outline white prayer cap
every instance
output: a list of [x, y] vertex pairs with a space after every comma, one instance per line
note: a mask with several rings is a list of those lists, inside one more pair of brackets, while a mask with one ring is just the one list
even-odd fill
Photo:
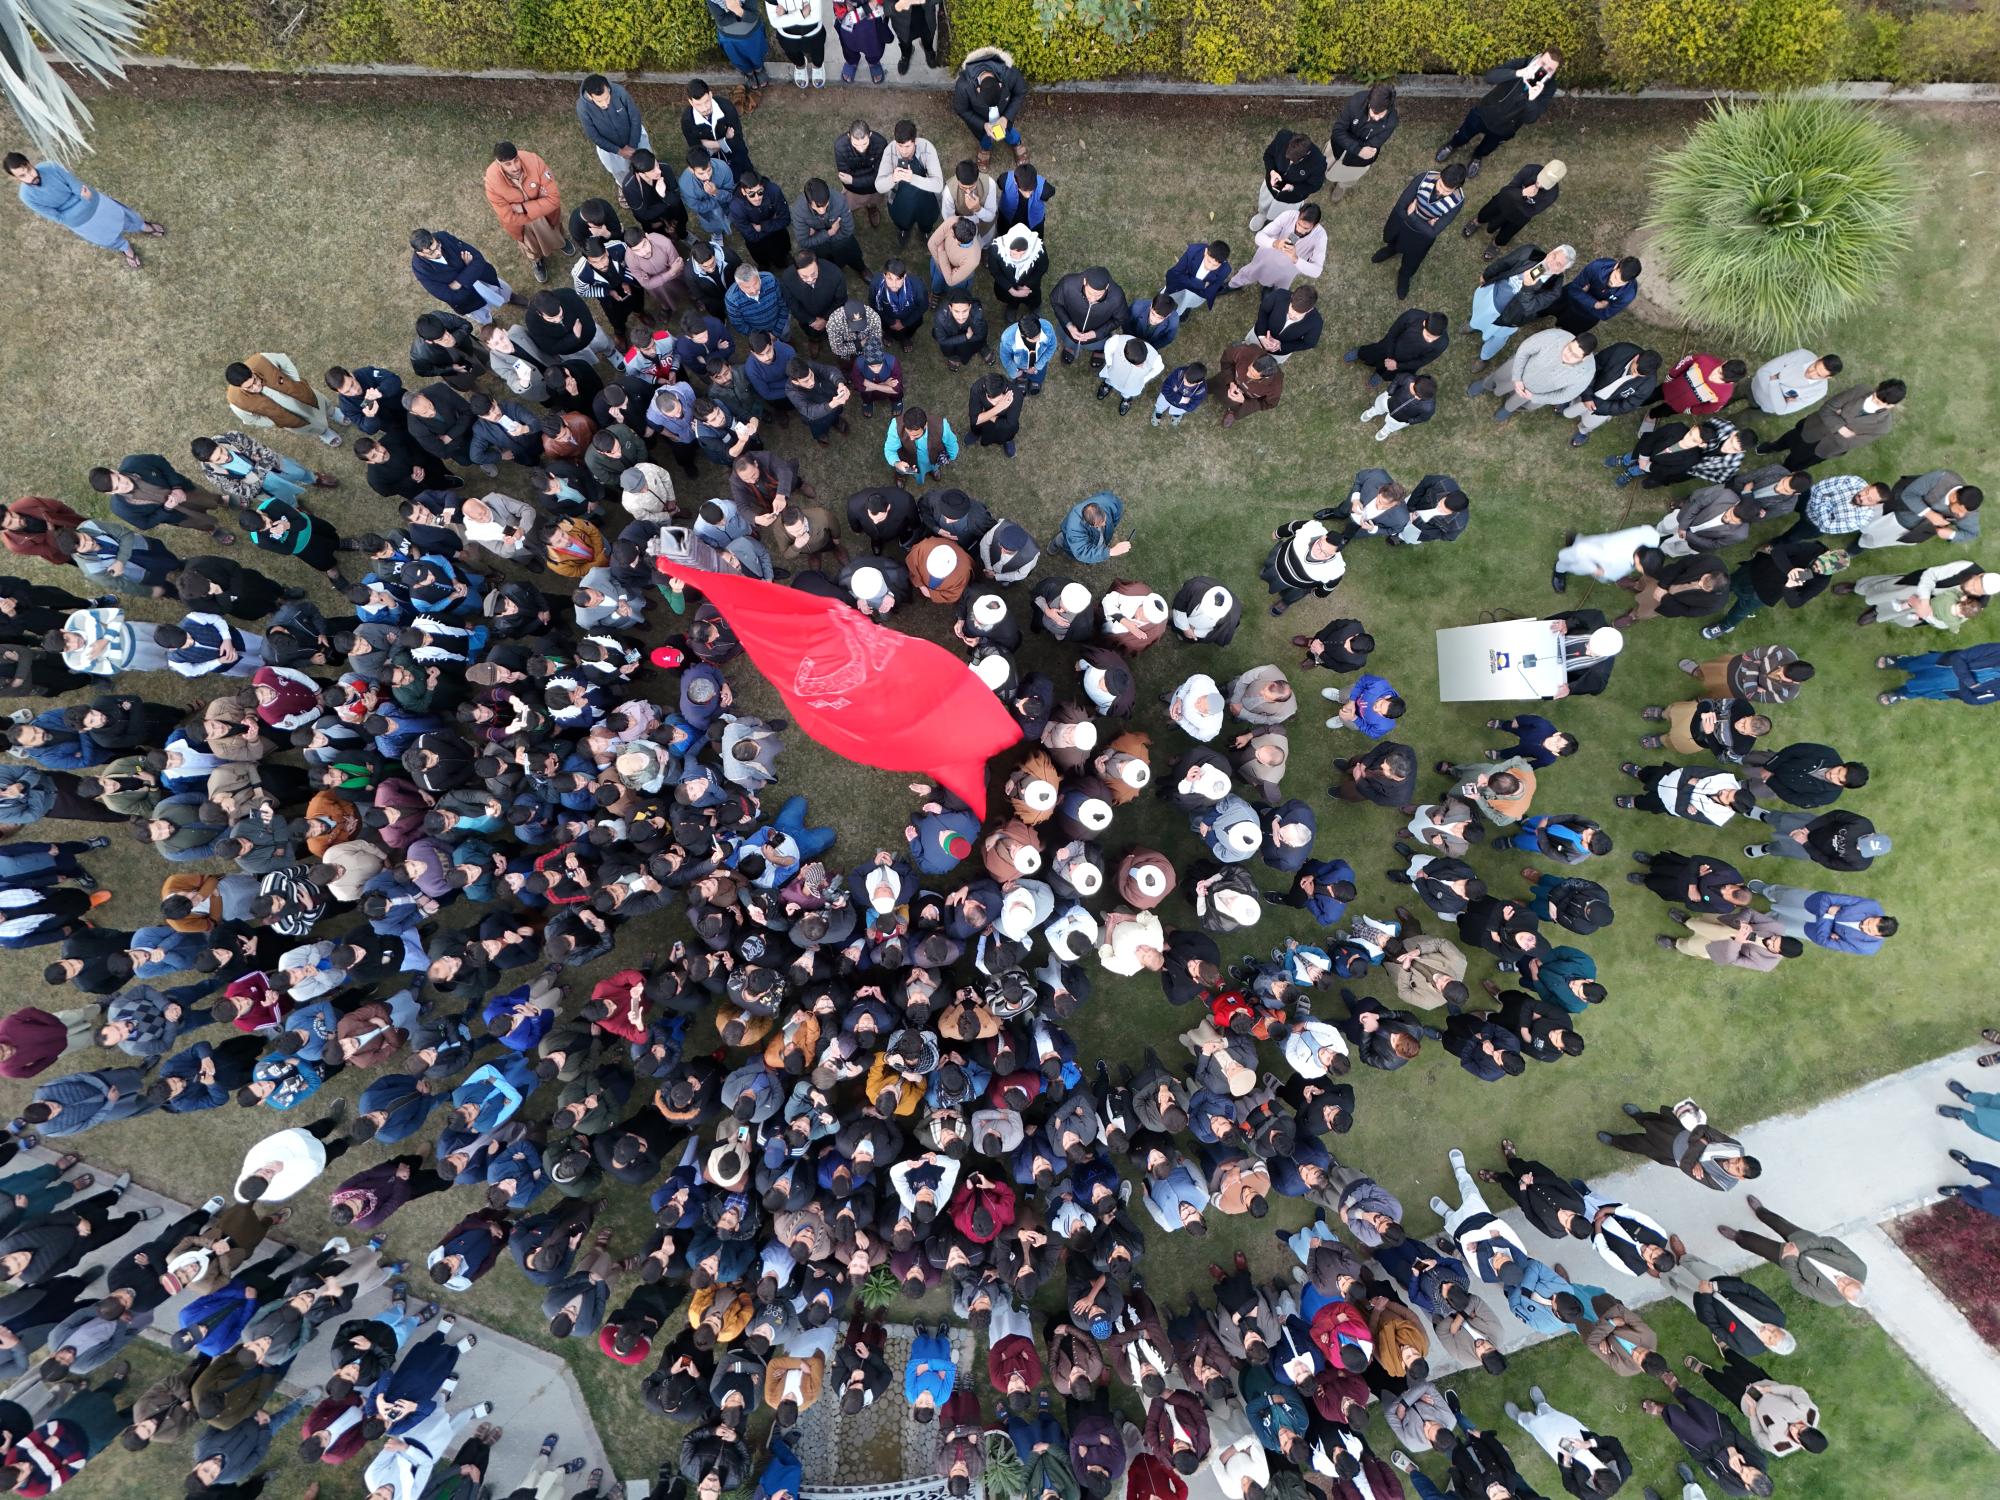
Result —
[[986, 592], [977, 596], [973, 602], [970, 613], [974, 623], [983, 628], [990, 629], [1006, 618], [1008, 612], [1005, 600], [998, 593]]
[[1218, 800], [1229, 792], [1230, 786], [1229, 778], [1220, 768], [1208, 763], [1203, 763], [1194, 770], [1191, 781], [1187, 788], [1190, 793], [1214, 800]]
[[1136, 757], [1124, 756], [1118, 759], [1111, 769], [1113, 779], [1136, 790], [1142, 789], [1149, 785], [1151, 774], [1149, 765]]
[[1005, 655], [999, 652], [989, 652], [983, 654], [972, 662], [972, 670], [989, 689], [998, 692], [1005, 686], [1011, 674], [1011, 665]]
[[1093, 720], [1084, 720], [1067, 727], [1067, 740], [1071, 747], [1086, 753], [1093, 749], [1097, 740], [1097, 728]]
[[1078, 802], [1072, 813], [1073, 821], [1094, 832], [1110, 826], [1113, 814], [1111, 804], [1103, 798], [1092, 796]]
[[1165, 871], [1156, 862], [1144, 861], [1129, 867], [1128, 877], [1139, 892], [1147, 897], [1156, 898], [1163, 896], [1167, 889], [1167, 879]]
[[1624, 643], [1623, 633], [1614, 627], [1606, 626], [1591, 632], [1586, 644], [1590, 654], [1599, 657], [1610, 657], [1618, 654]]
[[1988, 596], [2000, 591], [2000, 573], [1986, 572], [1978, 576], [1981, 588]]
[[1248, 893], [1235, 890], [1224, 890], [1215, 896], [1214, 905], [1219, 912], [1242, 925], [1249, 925], [1255, 922], [1261, 914], [1260, 904]]
[[850, 577], [850, 589], [857, 599], [871, 601], [882, 596], [886, 591], [886, 580], [881, 570], [872, 566], [866, 566], [859, 569]]
[[926, 575], [933, 584], [941, 584], [950, 578], [956, 567], [956, 560], [948, 543], [931, 546], [925, 555], [924, 564]]
[[1168, 615], [1168, 607], [1164, 598], [1156, 592], [1150, 592], [1138, 598], [1132, 612], [1140, 619], [1150, 624], [1155, 624], [1165, 621]]
[[1261, 844], [1261, 831], [1255, 822], [1246, 819], [1230, 824], [1225, 831], [1225, 843], [1233, 850], [1244, 852], [1254, 852]]
[[1072, 615], [1079, 614], [1088, 609], [1092, 601], [1092, 597], [1088, 589], [1079, 583], [1073, 581], [1064, 584], [1058, 596], [1059, 607]]
[[996, 924], [1005, 935], [1015, 938], [1023, 937], [1034, 928], [1036, 903], [1032, 891], [1017, 887], [1004, 896]]
[[1046, 780], [1035, 778], [1027, 782], [1020, 791], [1020, 799], [1034, 810], [1051, 810], [1056, 804], [1058, 795], [1056, 785]]
[[1011, 863], [1022, 875], [1032, 875], [1041, 869], [1041, 853], [1033, 844], [1016, 844], [1011, 851]]

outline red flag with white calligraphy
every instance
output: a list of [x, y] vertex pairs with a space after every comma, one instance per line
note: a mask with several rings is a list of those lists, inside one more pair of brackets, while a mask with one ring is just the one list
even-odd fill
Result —
[[1019, 728], [1002, 703], [965, 663], [939, 645], [878, 624], [844, 602], [753, 579], [686, 568], [661, 559], [660, 571], [705, 596], [720, 612], [754, 664], [776, 688], [799, 727], [814, 740], [847, 759], [886, 770], [924, 772], [958, 796], [983, 820], [986, 808], [985, 769], [987, 759], [1019, 740]]

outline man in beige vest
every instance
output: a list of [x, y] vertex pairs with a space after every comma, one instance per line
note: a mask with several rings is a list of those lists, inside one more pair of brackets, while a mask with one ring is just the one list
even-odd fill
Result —
[[339, 446], [342, 440], [330, 424], [346, 425], [348, 420], [337, 408], [329, 407], [317, 390], [301, 378], [293, 362], [283, 354], [265, 352], [229, 365], [225, 372], [227, 405], [246, 428], [267, 427], [310, 434], [329, 446]]

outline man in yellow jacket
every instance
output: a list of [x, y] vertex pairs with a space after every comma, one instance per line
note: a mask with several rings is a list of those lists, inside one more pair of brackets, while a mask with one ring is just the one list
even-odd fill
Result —
[[225, 371], [226, 399], [232, 412], [246, 428], [267, 427], [310, 434], [329, 446], [339, 446], [342, 440], [331, 424], [347, 425], [348, 419], [337, 408], [329, 407], [321, 393], [301, 377], [293, 361], [284, 354], [265, 352], [250, 355], [247, 359], [230, 364]]

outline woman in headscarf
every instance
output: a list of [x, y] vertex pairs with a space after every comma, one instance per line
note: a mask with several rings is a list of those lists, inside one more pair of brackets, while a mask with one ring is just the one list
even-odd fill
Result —
[[986, 247], [985, 262], [999, 306], [1005, 310], [1004, 317], [996, 315], [995, 322], [1013, 322], [1022, 311], [1038, 312], [1042, 301], [1042, 282], [1049, 268], [1049, 259], [1040, 233], [1022, 223], [1006, 231]]

